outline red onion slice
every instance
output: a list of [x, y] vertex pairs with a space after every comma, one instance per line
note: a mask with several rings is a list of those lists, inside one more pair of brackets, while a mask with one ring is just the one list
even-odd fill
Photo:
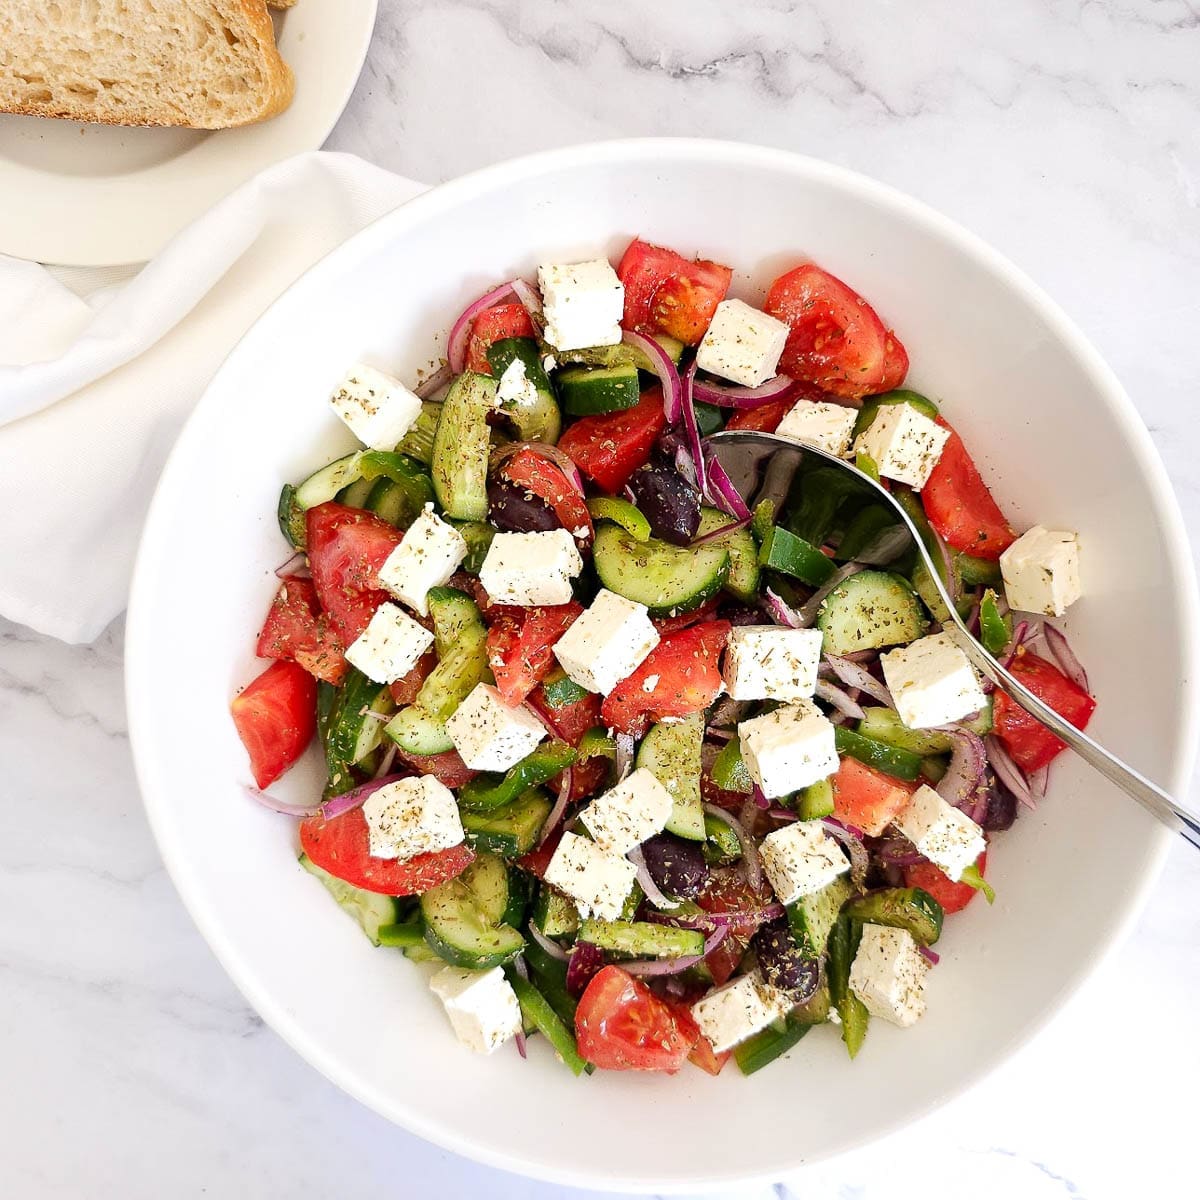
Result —
[[514, 1040], [518, 1053], [523, 1060], [527, 1058], [526, 1040], [522, 1030], [517, 1030], [514, 1036]]
[[878, 702], [894, 710], [895, 705], [890, 692], [885, 685], [878, 680], [864, 667], [841, 656], [826, 654], [823, 661], [845, 685], [855, 687]]
[[1029, 775], [1030, 791], [1035, 801], [1039, 801], [1045, 797], [1049, 776], [1049, 766], [1047, 765]]
[[641, 847], [636, 845], [626, 856], [636, 869], [636, 878], [647, 900], [655, 907], [661, 910], [669, 911], [678, 907], [678, 902], [672, 900], [663, 893], [650, 874]]
[[673, 425], [679, 421], [682, 407], [682, 384], [676, 367], [660, 344], [653, 339], [631, 331], [623, 331], [622, 342], [642, 352], [651, 362], [654, 372], [662, 383], [664, 399], [664, 410], [668, 424]]
[[515, 281], [509, 281], [484, 294], [465, 309], [452, 326], [447, 343], [447, 362], [454, 375], [461, 374], [466, 367], [466, 351], [472, 323], [477, 315], [485, 309], [496, 306], [507, 301], [516, 294], [514, 288]]
[[822, 824], [828, 833], [839, 841], [848, 854], [850, 865], [851, 880], [854, 887], [861, 890], [869, 868], [869, 858], [863, 840], [862, 832], [833, 818], [822, 818]]
[[518, 277], [512, 281], [512, 288], [518, 299], [532, 318], [540, 318], [543, 313], [543, 305], [539, 290], [522, 278]]
[[584, 941], [576, 941], [568, 959], [567, 972], [565, 985], [569, 993], [576, 998], [581, 996], [593, 977], [605, 966], [604, 953], [594, 944]]
[[454, 373], [448, 362], [442, 364], [438, 369], [414, 389], [414, 394], [423, 401], [432, 399], [436, 395], [454, 379]]
[[291, 557], [274, 570], [274, 575], [282, 580], [293, 578], [311, 579], [311, 573], [308, 567], [307, 557], [304, 551], [296, 551]]
[[740, 843], [747, 874], [747, 881], [756, 892], [761, 886], [763, 881], [761, 862], [753, 839], [740, 821], [724, 809], [706, 802], [702, 808], [707, 814], [728, 825], [734, 832]]
[[751, 518], [748, 514], [747, 516], [720, 527], [696, 539], [691, 544], [693, 548], [721, 538], [728, 534], [741, 530], [749, 525]]
[[389, 784], [411, 776], [411, 772], [406, 771], [389, 775], [382, 775], [330, 799], [320, 806], [320, 811], [326, 820], [330, 820], [360, 806], [372, 793]]
[[981, 823], [987, 809], [987, 753], [982, 739], [974, 732], [957, 725], [941, 727], [953, 740], [952, 754], [946, 773], [934, 789], [948, 803], [958, 808], [977, 823]]
[[615, 761], [617, 780], [618, 784], [627, 778], [633, 767], [634, 747], [634, 738], [628, 733], [617, 733], [615, 737], [616, 749]]
[[293, 804], [280, 800], [266, 792], [250, 785], [242, 784], [243, 789], [247, 795], [261, 806], [278, 814], [296, 818], [304, 818], [317, 815], [321, 812], [321, 805], [301, 805]]
[[720, 925], [705, 939], [704, 948], [700, 954], [671, 959], [654, 959], [638, 960], [622, 963], [622, 968], [632, 974], [642, 976], [652, 976], [677, 974], [701, 962], [720, 945], [729, 932], [729, 926]]
[[862, 719], [865, 715], [864, 710], [846, 692], [825, 680], [818, 680], [815, 691], [816, 697], [833, 706], [844, 717], [855, 719]]
[[798, 383], [787, 375], [778, 375], [760, 386], [753, 388], [721, 383], [711, 380], [697, 379], [694, 386], [694, 394], [697, 399], [717, 406], [739, 409], [752, 409], [784, 398], [798, 389]]
[[391, 772], [399, 748], [396, 743], [392, 742], [387, 747], [381, 759], [379, 766], [373, 774], [373, 781], [381, 779], [388, 776]]
[[562, 779], [555, 802], [543, 825], [538, 842], [538, 846], [542, 845], [562, 820], [567, 806], [573, 781], [573, 768], [569, 766], [562, 771]]
[[529, 931], [535, 942], [549, 955], [556, 960], [566, 962], [569, 957], [566, 951], [541, 931], [535, 921], [531, 920], [528, 925]]
[[808, 628], [814, 623], [821, 605], [825, 598], [845, 579], [865, 569], [864, 564], [852, 560], [839, 568], [805, 603], [798, 611], [798, 628]]
[[918, 949], [922, 956], [929, 962], [931, 966], [936, 966], [940, 961], [940, 956], [927, 946], [918, 946]]
[[706, 470], [709, 486], [709, 496], [712, 502], [743, 522], [749, 523], [752, 514], [744, 499], [733, 484], [723, 466], [715, 456], [710, 456], [707, 461]]
[[768, 587], [765, 592], [765, 606], [770, 615], [780, 624], [792, 628], [800, 628], [804, 627], [800, 613], [785, 602], [782, 598]]
[[1010, 790], [1020, 803], [1031, 809], [1036, 809], [1036, 802], [1025, 774], [1011, 757], [1001, 741], [994, 735], [989, 735], [985, 740], [986, 751], [989, 762], [1001, 782]]
[[1090, 694], [1090, 689], [1087, 673], [1072, 649], [1064, 633], [1047, 621], [1043, 626], [1044, 635], [1051, 654], [1064, 674], [1078, 687]]

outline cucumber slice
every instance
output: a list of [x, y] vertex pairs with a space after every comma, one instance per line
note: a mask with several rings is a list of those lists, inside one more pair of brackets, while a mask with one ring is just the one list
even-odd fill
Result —
[[536, 396], [505, 404], [500, 410], [515, 425], [520, 440], [556, 443], [561, 432], [561, 417], [554, 390], [540, 359], [537, 343], [532, 338], [504, 338], [495, 342], [488, 348], [487, 355], [494, 379], [499, 379], [515, 359], [520, 359], [524, 366], [526, 379], [534, 384]]
[[[643, 371], [656, 374], [656, 366], [641, 349], [624, 343], [619, 343], [611, 346], [591, 347], [555, 354], [561, 363], [576, 363], [589, 366], [608, 367], [628, 363]], [[650, 336], [666, 353], [675, 366], [679, 365], [686, 347], [684, 343], [665, 334], [659, 333]]]
[[765, 1067], [795, 1047], [813, 1026], [812, 1023], [804, 1023], [789, 1016], [784, 1028], [780, 1030], [769, 1027], [752, 1036], [735, 1047], [732, 1053], [739, 1069], [745, 1075], [750, 1075]]
[[427, 601], [430, 617], [434, 626], [435, 648], [439, 658], [448, 654], [467, 630], [477, 630], [483, 626], [481, 613], [472, 598], [459, 589], [443, 586], [430, 588], [427, 594]]
[[852, 757], [867, 765], [899, 779], [912, 782], [919, 777], [921, 768], [921, 755], [878, 741], [839, 725], [835, 730], [835, 745], [839, 755]]
[[579, 911], [572, 902], [560, 893], [547, 886], [542, 886], [535, 904], [533, 920], [547, 937], [556, 938], [571, 936], [577, 933], [580, 923]]
[[940, 936], [944, 917], [943, 906], [931, 895], [921, 888], [887, 888], [864, 895], [846, 906], [845, 915], [858, 922], [868, 922], [907, 930], [920, 945], [927, 946], [934, 944]]
[[730, 554], [724, 547], [677, 547], [655, 538], [640, 542], [617, 525], [603, 524], [597, 530], [593, 554], [596, 571], [601, 583], [610, 590], [645, 605], [653, 615], [674, 615], [696, 608], [718, 592], [729, 576]]
[[303, 549], [306, 544], [305, 515], [308, 509], [334, 499], [340, 491], [359, 477], [363, 451], [355, 451], [315, 471], [298, 485], [285, 485], [281, 492], [277, 510], [277, 516], [280, 528], [285, 537], [296, 549]]
[[854, 892], [853, 886], [847, 877], [839, 876], [815, 893], [803, 897], [787, 906], [788, 919], [793, 935], [802, 948], [812, 957], [824, 956], [830, 932], [844, 904], [850, 899]]
[[442, 402], [423, 401], [421, 411], [413, 425], [396, 446], [396, 451], [407, 455], [427, 465], [432, 462], [434, 441], [442, 410]]
[[[757, 600], [760, 576], [758, 560], [758, 549], [753, 536], [748, 528], [742, 527], [706, 544], [727, 549], [730, 556], [730, 570], [724, 586], [728, 592], [740, 600], [749, 603]], [[718, 509], [702, 506], [697, 537], [702, 537], [733, 522], [732, 518]]]
[[400, 903], [392, 897], [359, 889], [332, 875], [314, 863], [305, 853], [301, 853], [297, 861], [308, 872], [319, 879], [340, 907], [354, 917], [373, 944], [377, 946], [381, 944], [380, 927], [395, 925], [401, 919]]
[[776, 526], [767, 535], [758, 550], [758, 560], [760, 565], [791, 576], [810, 586], [818, 587], [826, 582], [835, 570], [833, 561], [805, 539], [780, 526]]
[[474, 521], [486, 521], [488, 510], [486, 480], [489, 457], [489, 428], [486, 417], [495, 404], [497, 381], [489, 376], [467, 372], [455, 379], [445, 399], [434, 439], [431, 467], [433, 486], [439, 502], [447, 516]]
[[425, 946], [423, 921], [418, 911], [415, 919], [380, 926], [378, 931], [379, 945], [407, 949]]
[[383, 728], [383, 733], [397, 744], [399, 748], [407, 753], [417, 755], [434, 755], [447, 752], [454, 748], [453, 742], [446, 731], [444, 720], [413, 704], [399, 711]]
[[562, 668], [556, 667], [542, 683], [542, 696], [549, 707], [557, 710], [582, 701], [591, 693], [570, 679]]
[[461, 565], [462, 570], [472, 575], [478, 575], [496, 532], [495, 528], [485, 521], [470, 521], [464, 522], [451, 520], [449, 523], [455, 527], [467, 543], [467, 553]]
[[680, 721], [656, 723], [647, 733], [637, 752], [636, 766], [648, 768], [672, 798], [673, 807], [665, 829], [681, 837], [698, 841], [705, 840], [704, 819], [700, 788], [701, 754], [704, 732], [704, 713], [694, 713]]
[[820, 984], [809, 1000], [798, 1006], [789, 1015], [789, 1019], [808, 1025], [819, 1024], [829, 1021], [832, 1004], [827, 981], [823, 978]]
[[849, 987], [849, 975], [861, 936], [861, 924], [843, 913], [834, 924], [828, 939], [827, 966], [826, 974], [832, 1003], [837, 1009], [841, 1022], [841, 1035], [851, 1059], [856, 1056], [864, 1042], [869, 1022], [869, 1014], [865, 1006]]
[[518, 858], [533, 848], [552, 807], [551, 802], [540, 789], [532, 788], [510, 803], [486, 812], [462, 811], [461, 818], [467, 841], [476, 849], [490, 852], [508, 859]]
[[[881, 707], [873, 707], [865, 710], [864, 718], [858, 722], [857, 731], [864, 736], [923, 757], [952, 752], [954, 742], [950, 735], [933, 730], [913, 730], [906, 726], [894, 710]], [[992, 729], [992, 701], [990, 697], [983, 709], [970, 720], [961, 722], [963, 727], [985, 737]]]
[[337, 502], [351, 508], [366, 508], [367, 500], [377, 481], [361, 477], [341, 490], [335, 498]]
[[959, 552], [953, 555], [952, 560], [954, 568], [963, 584], [970, 589], [979, 586], [996, 587], [1002, 586], [1002, 575], [998, 561], [982, 559]]
[[508, 906], [509, 893], [507, 868], [499, 857], [481, 854], [460, 876], [423, 893], [420, 903], [426, 929], [426, 943], [442, 958], [453, 965], [473, 969], [486, 969], [508, 962], [523, 950], [525, 940], [518, 930], [501, 922]]
[[577, 416], [620, 411], [634, 407], [640, 399], [639, 370], [631, 363], [604, 367], [572, 367], [559, 371], [555, 376], [564, 411]]
[[500, 922], [518, 929], [523, 927], [532, 902], [536, 885], [534, 877], [523, 871], [509, 870], [507, 874], [508, 900]]
[[820, 605], [816, 623], [824, 636], [824, 648], [827, 653], [843, 655], [866, 649], [873, 649], [910, 642], [922, 636], [928, 628], [928, 622], [917, 596], [903, 577], [886, 572], [867, 570], [851, 576], [835, 587]]
[[654, 924], [650, 922], [597, 920], [587, 919], [579, 923], [578, 940], [588, 942], [608, 952], [630, 958], [680, 958], [697, 956], [703, 953], [704, 935], [698, 931]]
[[384, 724], [369, 714], [390, 714], [396, 710], [387, 684], [377, 684], [355, 668], [350, 668], [330, 717], [327, 730], [326, 751], [327, 761], [351, 766], [360, 762], [380, 744]]
[[510, 967], [505, 973], [517, 997], [523, 1020], [543, 1035], [555, 1051], [559, 1059], [578, 1077], [589, 1066], [578, 1051], [573, 1030], [573, 1017], [570, 1024], [564, 1021], [548, 998], [530, 981], [523, 978]]
[[832, 815], [835, 805], [835, 800], [831, 779], [824, 779], [806, 787], [796, 794], [794, 805], [798, 814], [802, 820], [816, 819]]

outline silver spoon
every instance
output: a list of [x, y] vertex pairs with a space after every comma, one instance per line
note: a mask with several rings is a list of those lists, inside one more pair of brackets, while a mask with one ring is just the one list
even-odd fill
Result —
[[855, 561], [882, 566], [915, 549], [951, 618], [942, 626], [978, 670], [1092, 766], [1168, 827], [1200, 849], [1200, 814], [1184, 807], [1168, 794], [1061, 717], [1018, 681], [973, 637], [962, 620], [915, 525], [891, 493], [848, 462], [814, 447], [772, 434], [747, 431], [722, 431], [706, 439], [706, 448], [714, 454], [735, 487], [751, 507], [764, 499], [774, 500], [778, 512], [788, 502], [795, 503], [807, 485], [809, 496], [840, 496], [839, 504], [875, 505], [880, 522], [869, 545], [854, 555]]

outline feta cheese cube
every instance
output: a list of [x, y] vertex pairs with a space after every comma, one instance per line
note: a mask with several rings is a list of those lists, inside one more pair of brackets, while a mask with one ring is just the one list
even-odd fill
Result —
[[763, 869], [780, 903], [788, 905], [803, 897], [817, 892], [849, 869], [849, 862], [836, 840], [827, 833], [819, 821], [798, 821], [776, 830], [765, 837], [760, 848]]
[[1047, 529], [1039, 525], [1027, 531], [1001, 554], [1000, 563], [1007, 600], [1011, 609], [1060, 616], [1081, 596], [1078, 537], [1074, 532]]
[[447, 733], [467, 766], [473, 770], [503, 772], [532, 752], [547, 735], [545, 725], [523, 706], [513, 707], [506, 705], [495, 687], [480, 682], [470, 693], [446, 722]]
[[581, 821], [598, 846], [609, 852], [623, 855], [650, 837], [662, 831], [671, 814], [673, 803], [671, 796], [652, 772], [645, 768], [638, 768], [623, 781], [589, 804], [581, 813]]
[[743, 757], [750, 775], [768, 798], [777, 798], [828, 777], [838, 770], [834, 726], [811, 701], [802, 700], [740, 723], [738, 729]]
[[701, 1031], [711, 1044], [714, 1052], [720, 1054], [750, 1037], [787, 1013], [793, 1005], [786, 994], [768, 983], [757, 970], [738, 978], [707, 995], [692, 1005], [691, 1012]]
[[528, 379], [524, 361], [517, 356], [510, 363], [501, 375], [498, 381], [496, 397], [496, 406], [502, 410], [535, 404], [539, 398], [535, 384]]
[[554, 646], [555, 657], [574, 682], [592, 692], [607, 695], [620, 681], [637, 669], [658, 643], [660, 638], [649, 617], [647, 607], [601, 587], [591, 605], [567, 630]]
[[374, 613], [367, 626], [345, 651], [345, 658], [373, 681], [379, 683], [390, 683], [405, 676], [433, 643], [434, 635], [422, 626], [395, 604], [383, 603]]
[[573, 900], [583, 916], [611, 920], [618, 919], [634, 882], [636, 870], [633, 864], [619, 854], [610, 853], [586, 838], [565, 832], [545, 871], [544, 880]]
[[415, 776], [390, 783], [372, 793], [362, 805], [367, 826], [369, 854], [373, 857], [406, 861], [419, 855], [451, 848], [463, 842], [464, 832], [455, 798], [452, 792], [433, 776]]
[[551, 264], [538, 266], [538, 281], [542, 294], [545, 322], [544, 340], [555, 349], [563, 351], [618, 344], [623, 336], [620, 326], [624, 308], [624, 287], [610, 263], [603, 258], [572, 264]]
[[930, 728], [955, 722], [984, 708], [986, 698], [968, 658], [946, 632], [927, 636], [883, 654], [881, 660], [885, 680], [904, 724], [913, 729]]
[[427, 597], [430, 588], [445, 585], [467, 554], [467, 544], [459, 531], [436, 515], [431, 504], [427, 504], [422, 512], [405, 533], [402, 541], [388, 557], [379, 571], [380, 582], [391, 595], [422, 615], [428, 615]]
[[939, 425], [908, 403], [880, 406], [872, 423], [856, 440], [854, 450], [865, 452], [875, 463], [881, 476], [905, 483], [918, 491], [925, 486], [950, 436], [950, 430]]
[[874, 924], [864, 924], [859, 946], [849, 975], [849, 986], [872, 1015], [904, 1027], [913, 1025], [925, 1011], [924, 985], [929, 963], [921, 954], [916, 942], [907, 930]]
[[413, 425], [421, 411], [421, 400], [398, 380], [375, 368], [357, 363], [330, 397], [330, 403], [338, 417], [347, 425], [356, 438], [372, 449], [391, 451]]
[[430, 979], [430, 988], [441, 1000], [459, 1041], [477, 1053], [489, 1054], [520, 1031], [522, 1022], [518, 999], [499, 966], [480, 972], [446, 965]]
[[724, 663], [724, 679], [728, 695], [735, 700], [773, 699], [790, 702], [812, 697], [815, 690], [823, 637], [817, 629], [796, 629], [774, 626], [736, 626], [728, 634]]
[[530, 532], [499, 532], [494, 536], [479, 573], [479, 579], [493, 602], [523, 606], [564, 604], [572, 599], [571, 581], [582, 569], [582, 559], [570, 530], [560, 529]]
[[817, 402], [801, 399], [783, 418], [776, 430], [778, 435], [817, 447], [839, 458], [847, 453], [858, 414], [857, 409], [831, 402]]
[[917, 851], [941, 869], [952, 880], [959, 881], [964, 870], [975, 862], [986, 848], [986, 841], [980, 826], [964, 813], [950, 804], [928, 785], [922, 785], [914, 794], [908, 805], [894, 820], [894, 825], [913, 844]]
[[701, 370], [747, 387], [757, 387], [774, 376], [789, 333], [789, 327], [783, 322], [739, 300], [733, 299], [720, 302], [697, 350], [696, 363]]

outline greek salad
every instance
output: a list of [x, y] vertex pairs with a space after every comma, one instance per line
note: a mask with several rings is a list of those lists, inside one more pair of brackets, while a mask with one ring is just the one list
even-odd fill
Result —
[[[990, 840], [1044, 794], [1048, 767], [1065, 745], [979, 677], [939, 624], [949, 614], [916, 556], [883, 570], [854, 560], [871, 521], [831, 489], [792, 505], [747, 507], [705, 442], [718, 429], [768, 430], [849, 458], [886, 485], [914, 519], [960, 612], [1028, 687], [1081, 729], [1095, 708], [1084, 670], [1053, 622], [1081, 594], [1076, 533], [1036, 526], [1017, 537], [954, 428], [931, 399], [905, 387], [909, 358], [899, 338], [861, 295], [813, 262], [786, 270], [762, 296], [730, 297], [731, 268], [635, 239], [618, 261], [550, 262], [481, 296], [451, 327], [443, 366], [413, 389], [375, 366], [353, 365], [329, 401], [362, 446], [281, 490], [278, 524], [293, 548], [256, 644], [269, 666], [231, 701], [261, 803], [299, 819], [300, 862], [378, 945], [435, 968], [429, 981], [461, 1043], [484, 1054], [537, 1032], [571, 1071], [721, 1069], [731, 1057], [748, 1074], [780, 1057], [816, 1026], [832, 1025], [854, 1057], [873, 1018], [908, 1027], [922, 1015], [943, 920], [985, 894]], [[324, 794], [298, 808], [266, 791], [316, 740], [328, 769]]]

